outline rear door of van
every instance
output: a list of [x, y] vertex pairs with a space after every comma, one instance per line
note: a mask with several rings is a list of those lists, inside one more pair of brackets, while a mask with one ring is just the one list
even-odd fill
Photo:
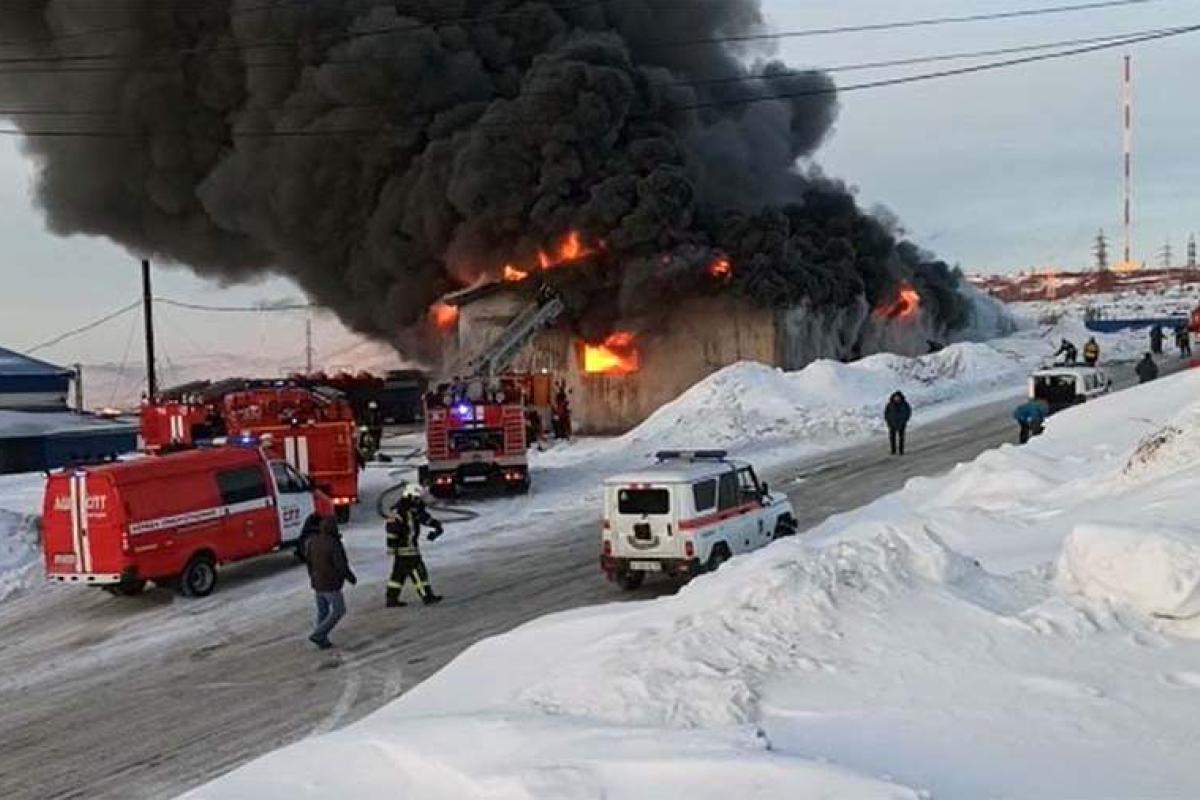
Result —
[[659, 485], [640, 484], [625, 486], [610, 486], [612, 513], [610, 517], [613, 528], [615, 555], [626, 558], [683, 558], [683, 539], [677, 528], [677, 501], [673, 489], [678, 488], [668, 484]]
[[124, 527], [124, 514], [120, 496], [109, 474], [80, 471], [53, 474], [47, 482], [43, 511], [43, 546], [47, 576], [74, 582], [105, 584], [118, 583], [123, 571], [132, 564], [126, 552], [128, 544]]

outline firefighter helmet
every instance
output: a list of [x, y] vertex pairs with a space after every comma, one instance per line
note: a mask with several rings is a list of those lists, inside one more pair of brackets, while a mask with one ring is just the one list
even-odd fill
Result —
[[418, 483], [408, 483], [401, 489], [401, 498], [413, 500], [422, 498], [424, 494], [423, 488]]

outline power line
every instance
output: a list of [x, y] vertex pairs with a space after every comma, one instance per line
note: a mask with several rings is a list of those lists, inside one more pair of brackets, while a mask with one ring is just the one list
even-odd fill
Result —
[[67, 332], [27, 350], [25, 354], [30, 355], [41, 350], [51, 347], [68, 339], [88, 332], [141, 306], [142, 301], [138, 300], [84, 326]]
[[[652, 47], [669, 48], [828, 36], [852, 33], [907, 29], [1066, 14], [1156, 3], [1164, 0], [1103, 0], [1098, 2], [952, 16], [946, 16], [780, 32], [747, 34], [652, 42], [647, 44]], [[528, 15], [527, 9], [431, 22], [314, 35], [306, 41], [347, 40], [436, 29], [453, 25], [476, 25], [508, 18], [518, 18]], [[266, 40], [208, 47], [183, 47], [133, 54], [142, 59], [171, 58], [181, 55], [210, 55], [222, 53], [243, 53], [252, 49], [295, 48], [296, 40]], [[99, 53], [49, 56], [0, 57], [0, 65], [84, 63], [100, 61], [126, 61], [129, 56]], [[572, 5], [555, 7], [556, 11], [567, 11], [599, 5], [618, 4], [631, 0], [582, 0]], [[659, 5], [686, 5], [697, 0], [666, 2]], [[10, 42], [5, 46], [18, 46], [20, 42]], [[644, 5], [646, 0], [632, 0]]]
[[178, 308], [199, 311], [223, 313], [273, 313], [314, 310], [321, 307], [311, 304], [266, 304], [250, 306], [218, 306], [193, 303], [166, 298], [156, 297], [154, 302]]
[[[1032, 63], [1062, 59], [1184, 35], [1200, 30], [1200, 24], [1158, 30], [1143, 35], [1104, 41], [1099, 44], [1059, 51], [962, 67], [833, 87], [756, 95], [740, 98], [729, 98], [663, 107], [662, 112], [676, 112], [751, 105], [758, 103], [844, 93], [910, 84], [1007, 68]], [[204, 138], [196, 132], [174, 131], [133, 132], [128, 131], [85, 129], [71, 130], [0, 128], [0, 136], [22, 136], [34, 138], [102, 138], [109, 139], [142, 138], [150, 136], [174, 136], [188, 138]], [[231, 137], [270, 139], [297, 138], [326, 138], [368, 136], [378, 136], [384, 129], [377, 128], [232, 130], [224, 134]], [[543, 120], [521, 119], [503, 123], [477, 123], [470, 126], [471, 130], [519, 131], [531, 125], [560, 125], [564, 120], [556, 118]], [[631, 119], [640, 119], [643, 115], [632, 114]]]

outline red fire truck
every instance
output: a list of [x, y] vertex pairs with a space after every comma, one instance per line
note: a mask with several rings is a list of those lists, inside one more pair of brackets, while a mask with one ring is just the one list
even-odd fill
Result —
[[43, 549], [48, 580], [55, 582], [104, 587], [115, 593], [131, 595], [140, 592], [148, 581], [177, 587], [186, 596], [205, 596], [215, 589], [218, 565], [236, 562], [299, 544], [303, 523], [314, 512], [325, 517], [333, 513], [332, 501], [290, 465], [270, 459], [258, 446], [206, 448], [120, 463], [52, 474], [47, 481], [43, 507]]
[[465, 490], [480, 489], [522, 493], [530, 489], [527, 451], [525, 409], [521, 394], [513, 382], [502, 381], [498, 392], [485, 391], [473, 401], [467, 396], [454, 396], [454, 387], [446, 386], [444, 394], [435, 393], [427, 400], [426, 417], [427, 453], [428, 461], [423, 480], [437, 497], [453, 497]]
[[340, 393], [301, 387], [285, 381], [249, 381], [235, 380], [212, 384], [199, 384], [169, 393], [156, 403], [144, 405], [141, 411], [141, 429], [144, 449], [153, 454], [188, 448], [227, 437], [253, 437], [260, 440], [271, 456], [285, 461], [315, 481], [334, 501], [339, 522], [349, 520], [351, 507], [358, 502], [358, 462], [356, 448], [357, 427], [351, 407]]

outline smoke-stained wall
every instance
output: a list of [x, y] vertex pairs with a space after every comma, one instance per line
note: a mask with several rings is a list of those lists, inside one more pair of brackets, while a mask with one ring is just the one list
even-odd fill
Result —
[[0, 107], [41, 111], [14, 117], [38, 166], [36, 193], [52, 231], [106, 236], [139, 254], [176, 262], [221, 282], [246, 281], [268, 273], [287, 275], [359, 332], [392, 341], [442, 294], [499, 272], [505, 262], [525, 263], [572, 228], [604, 250], [591, 266], [638, 290], [616, 292], [620, 302], [593, 302], [579, 328], [597, 332], [665, 297], [709, 291], [706, 266], [715, 253], [727, 253], [737, 264], [731, 291], [761, 307], [786, 308], [807, 301], [813, 308], [875, 306], [907, 279], [943, 298], [926, 307], [940, 324], [954, 326], [962, 312], [953, 300], [956, 278], [860, 212], [844, 186], [795, 166], [818, 147], [837, 115], [830, 77], [815, 71], [797, 71], [730, 39], [763, 30], [758, 0], [689, 3], [647, 0], [219, 0], [200, 2], [97, 2], [93, 0], [6, 0], [0, 6], [0, 33], [8, 62], [0, 71]]

